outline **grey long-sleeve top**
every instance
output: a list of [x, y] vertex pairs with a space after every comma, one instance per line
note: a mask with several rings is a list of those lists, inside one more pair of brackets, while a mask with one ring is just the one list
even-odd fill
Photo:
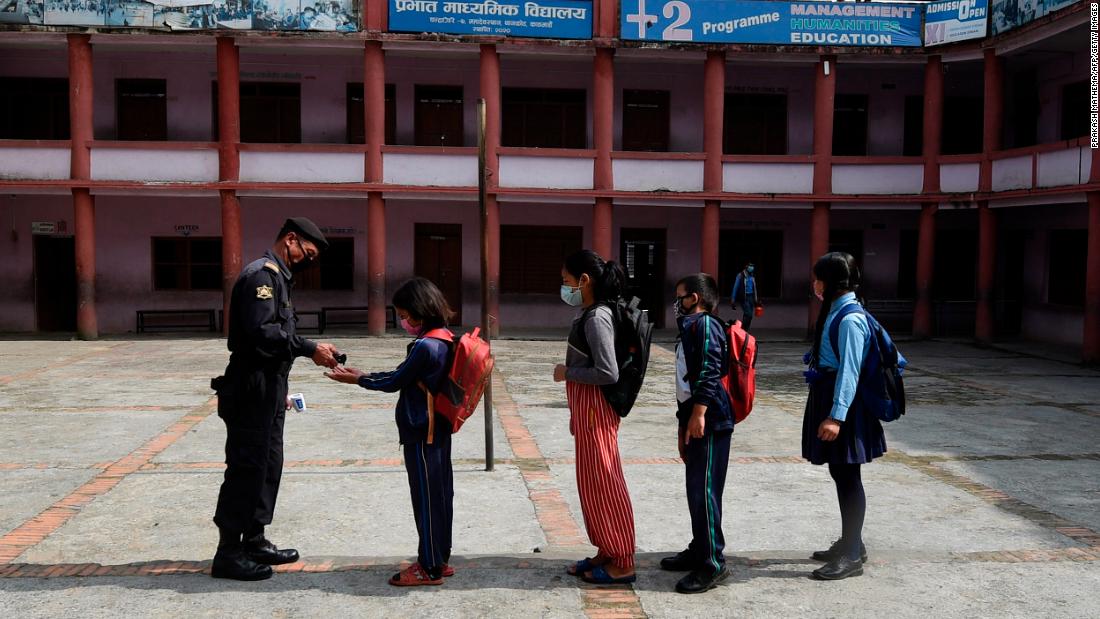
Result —
[[568, 381], [599, 386], [617, 383], [619, 371], [615, 351], [615, 326], [611, 309], [603, 304], [581, 314], [574, 323], [566, 356], [566, 377]]

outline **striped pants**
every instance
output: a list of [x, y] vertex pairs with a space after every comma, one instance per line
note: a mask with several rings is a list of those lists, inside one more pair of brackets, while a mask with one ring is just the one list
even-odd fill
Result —
[[633, 568], [635, 560], [635, 531], [632, 507], [621, 464], [617, 437], [621, 417], [609, 406], [598, 386], [567, 382], [566, 387], [570, 413], [570, 428], [575, 440], [577, 482], [586, 529], [591, 543], [599, 549], [599, 554], [610, 558], [615, 566], [625, 569]]
[[436, 429], [433, 444], [427, 444], [426, 440], [404, 445], [404, 457], [418, 536], [418, 561], [425, 570], [434, 575], [450, 560], [453, 513], [453, 475], [451, 457], [451, 436], [450, 425], [437, 418]]

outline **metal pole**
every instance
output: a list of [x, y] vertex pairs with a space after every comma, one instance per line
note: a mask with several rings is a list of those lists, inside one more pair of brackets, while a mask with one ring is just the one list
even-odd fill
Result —
[[[478, 194], [481, 230], [481, 328], [482, 336], [488, 344], [491, 338], [489, 302], [489, 258], [488, 209], [486, 199], [486, 103], [484, 98], [479, 98], [477, 105], [478, 131]], [[494, 468], [493, 429], [492, 407], [493, 399], [493, 385], [491, 377], [484, 392], [485, 446], [485, 470], [491, 472]]]

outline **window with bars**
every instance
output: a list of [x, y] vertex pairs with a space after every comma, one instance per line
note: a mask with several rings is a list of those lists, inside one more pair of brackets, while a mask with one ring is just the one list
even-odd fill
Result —
[[316, 260], [305, 270], [295, 274], [293, 278], [295, 290], [354, 290], [354, 237], [328, 237], [329, 248], [320, 254]]
[[153, 237], [152, 244], [154, 290], [166, 290], [185, 291], [194, 290], [220, 290], [222, 274], [222, 239], [218, 237]]
[[578, 226], [536, 226], [506, 225], [501, 227], [501, 292], [506, 293], [554, 294], [560, 289], [562, 265], [566, 257], [582, 248], [583, 228]]

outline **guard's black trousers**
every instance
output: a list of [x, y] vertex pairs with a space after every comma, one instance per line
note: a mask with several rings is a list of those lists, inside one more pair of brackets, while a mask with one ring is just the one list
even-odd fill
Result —
[[227, 426], [226, 469], [218, 500], [214, 521], [219, 528], [242, 533], [261, 531], [263, 526], [271, 523], [280, 484], [283, 464], [283, 434], [290, 363], [282, 363], [256, 369], [227, 368], [226, 386], [218, 392], [218, 412]]

